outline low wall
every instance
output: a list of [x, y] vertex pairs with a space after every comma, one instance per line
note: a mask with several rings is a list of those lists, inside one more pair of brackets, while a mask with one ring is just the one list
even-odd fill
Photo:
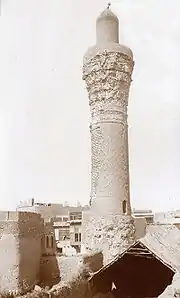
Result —
[[51, 275], [55, 268], [53, 267], [58, 265], [58, 269], [61, 269], [61, 273], [59, 272], [63, 280], [62, 280], [57, 284], [53, 286], [50, 290], [44, 290], [38, 287], [32, 292], [28, 294], [28, 298], [40, 297], [49, 298], [49, 297], [54, 298], [56, 297], [61, 298], [112, 298], [109, 294], [103, 295], [105, 294], [99, 294], [102, 296], [93, 296], [88, 283], [88, 279], [93, 270], [99, 270], [103, 263], [102, 253], [94, 253], [94, 254], [74, 256], [72, 257], [57, 257], [57, 259], [52, 256], [44, 256], [41, 260], [41, 267], [43, 276], [47, 279], [51, 280]]
[[41, 282], [40, 282], [43, 287], [47, 286], [51, 287], [52, 285], [57, 284], [60, 280], [64, 282], [66, 282], [72, 279], [74, 275], [76, 275], [82, 263], [83, 263], [82, 256], [70, 256], [72, 257], [64, 256], [48, 256], [45, 255], [41, 257], [40, 268], [40, 278]]
[[59, 281], [64, 282], [68, 282], [74, 279], [79, 273], [79, 272], [83, 266], [89, 268], [87, 269], [91, 272], [95, 272], [99, 270], [103, 265], [103, 257], [102, 253], [94, 253], [94, 254], [70, 256], [42, 256], [40, 264], [40, 275], [41, 283], [40, 283], [42, 287], [48, 286], [50, 287], [58, 283]]

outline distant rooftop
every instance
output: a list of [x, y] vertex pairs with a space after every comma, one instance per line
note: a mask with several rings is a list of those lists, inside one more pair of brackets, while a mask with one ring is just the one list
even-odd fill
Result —
[[148, 209], [136, 209], [134, 208], [132, 212], [134, 213], [145, 214], [152, 214], [153, 213], [152, 210]]

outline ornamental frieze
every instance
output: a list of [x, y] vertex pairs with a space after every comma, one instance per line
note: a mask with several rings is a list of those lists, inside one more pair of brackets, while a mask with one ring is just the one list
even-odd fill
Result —
[[131, 74], [134, 66], [134, 63], [132, 59], [128, 56], [122, 53], [114, 52], [107, 52], [105, 51], [101, 54], [99, 54], [90, 59], [83, 67], [83, 79], [87, 79], [86, 78], [89, 74], [93, 72], [97, 72], [103, 70], [116, 70], [121, 72], [125, 72]]
[[128, 104], [128, 100], [129, 88], [126, 88], [126, 90], [122, 90], [124, 91], [118, 89], [116, 90], [108, 90], [110, 91], [105, 93], [104, 91], [97, 92], [91, 95], [89, 99], [89, 103], [91, 110], [105, 108], [103, 109], [109, 108], [109, 109], [114, 107], [116, 110], [116, 108], [120, 108], [124, 110], [127, 113], [126, 108]]
[[92, 124], [104, 121], [110, 121], [114, 122], [113, 121], [125, 123], [127, 122], [127, 116], [123, 113], [120, 111], [105, 110], [101, 110], [97, 112], [92, 115]]
[[92, 93], [102, 90], [107, 91], [112, 89], [110, 88], [118, 88], [118, 89], [122, 87], [121, 84], [125, 83], [129, 86], [131, 82], [131, 75], [123, 72], [119, 72], [115, 73], [114, 71], [114, 78], [107, 73], [101, 72], [96, 73], [92, 72], [86, 79], [86, 84], [87, 90], [91, 92]]

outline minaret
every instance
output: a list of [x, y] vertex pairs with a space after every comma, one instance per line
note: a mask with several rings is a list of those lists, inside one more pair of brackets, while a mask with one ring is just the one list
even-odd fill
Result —
[[119, 43], [119, 22], [117, 17], [113, 14], [109, 6], [101, 13], [96, 22], [96, 45], [88, 50], [84, 57], [83, 74], [89, 96], [89, 101], [91, 116], [91, 148], [92, 152], [91, 163], [91, 217], [88, 221], [86, 231], [83, 236], [83, 240], [90, 249], [101, 248], [104, 250], [105, 258], [108, 261], [117, 253], [128, 246], [134, 239], [134, 228], [133, 221], [131, 217], [131, 210], [129, 184], [128, 132], [127, 115], [128, 99], [132, 73], [134, 64], [132, 51]]

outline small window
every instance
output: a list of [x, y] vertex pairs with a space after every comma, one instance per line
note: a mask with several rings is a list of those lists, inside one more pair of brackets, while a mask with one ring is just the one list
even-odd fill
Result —
[[75, 242], [78, 242], [78, 233], [75, 233]]
[[75, 233], [75, 242], [81, 242], [81, 233]]
[[123, 200], [122, 206], [123, 208], [122, 207], [123, 211], [123, 213], [124, 215], [127, 211], [127, 204], [126, 200]]
[[46, 236], [46, 248], [49, 248], [49, 238], [50, 237]]
[[53, 246], [54, 242], [53, 244], [54, 240], [53, 242], [53, 236], [51, 236], [51, 248], [53, 248], [54, 244]]

